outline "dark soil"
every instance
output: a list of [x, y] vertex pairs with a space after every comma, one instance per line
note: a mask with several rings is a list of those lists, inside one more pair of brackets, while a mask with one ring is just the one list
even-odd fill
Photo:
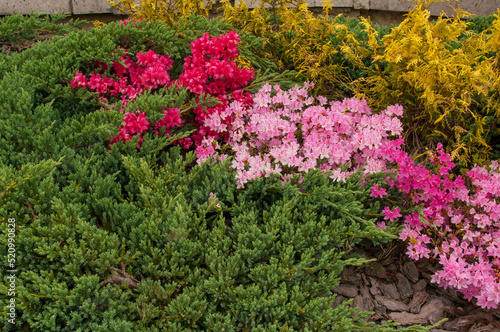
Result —
[[14, 43], [5, 42], [0, 40], [0, 53], [4, 52], [9, 55], [13, 54], [14, 53], [19, 53], [31, 47], [36, 43], [50, 39], [56, 36], [57, 35], [47, 34], [43, 34], [32, 40], [28, 40], [20, 42]]

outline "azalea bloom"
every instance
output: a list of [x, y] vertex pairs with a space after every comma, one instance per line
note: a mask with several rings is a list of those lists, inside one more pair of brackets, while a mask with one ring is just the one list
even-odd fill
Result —
[[385, 215], [384, 220], [389, 220], [392, 222], [397, 218], [402, 217], [402, 215], [400, 213], [401, 210], [398, 208], [394, 208], [394, 209], [392, 212], [389, 207], [386, 206], [383, 211], [383, 212]]
[[377, 198], [378, 197], [382, 198], [383, 197], [386, 195], [387, 195], [387, 190], [384, 188], [380, 188], [379, 190], [379, 184], [375, 184], [375, 185], [371, 187], [371, 192], [370, 196], [373, 197]]

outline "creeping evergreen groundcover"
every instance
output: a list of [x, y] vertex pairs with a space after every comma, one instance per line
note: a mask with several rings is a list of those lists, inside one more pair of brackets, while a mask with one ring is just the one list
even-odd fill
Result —
[[[139, 137], [109, 145], [124, 120], [119, 107], [103, 108], [97, 92], [73, 88], [70, 83], [77, 71], [94, 70], [96, 61], [109, 64], [126, 53], [132, 55], [150, 50], [167, 55], [173, 60], [172, 77], [181, 74], [182, 59], [189, 55], [190, 43], [207, 32], [217, 37], [232, 29], [220, 21], [210, 21], [194, 16], [168, 28], [162, 23], [140, 23], [140, 30], [131, 24], [114, 23], [88, 32], [78, 31], [36, 45], [23, 53], [10, 56], [0, 53], [0, 257], [8, 257], [8, 219], [15, 219], [15, 326], [10, 321], [9, 271], [0, 269], [0, 324], [8, 330], [35, 331], [323, 331], [389, 331], [395, 329], [395, 324], [376, 326], [365, 321], [369, 314], [350, 308], [346, 302], [332, 310], [335, 297], [331, 290], [339, 283], [339, 273], [346, 264], [360, 265], [365, 261], [348, 251], [365, 238], [378, 245], [395, 237], [373, 224], [381, 209], [358, 173], [338, 183], [317, 170], [283, 183], [278, 175], [255, 179], [239, 190], [230, 158], [219, 164], [209, 160], [198, 165], [195, 154], [173, 143], [192, 134], [194, 129], [187, 126], [164, 136], [145, 132], [138, 150]], [[159, 88], [150, 94], [152, 108], [156, 103], [175, 104], [182, 97], [196, 106], [196, 98]], [[253, 37], [243, 35], [247, 48], [240, 51], [266, 76], [266, 63], [252, 57], [252, 45], [258, 45]], [[401, 330], [422, 331], [429, 329], [417, 326]]]

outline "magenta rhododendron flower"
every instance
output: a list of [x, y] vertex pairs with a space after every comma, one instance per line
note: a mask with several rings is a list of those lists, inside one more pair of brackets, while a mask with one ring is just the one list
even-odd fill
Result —
[[177, 126], [181, 126], [182, 122], [182, 119], [180, 114], [180, 110], [177, 108], [170, 108], [162, 112], [166, 115], [161, 119], [160, 119], [154, 127], [157, 131], [161, 128], [169, 129]]
[[389, 207], [386, 206], [382, 212], [385, 214], [384, 220], [389, 220], [392, 222], [396, 219], [403, 216], [399, 213], [402, 211], [398, 208], [394, 208], [394, 209], [392, 212]]
[[186, 58], [183, 69], [184, 73], [180, 75], [179, 80], [180, 84], [197, 94], [208, 93], [215, 95], [224, 95], [232, 91], [240, 89], [248, 84], [253, 79], [254, 71], [244, 68], [238, 68], [236, 64], [232, 60], [238, 57], [238, 52], [237, 45], [240, 40], [239, 36], [236, 32], [232, 31], [225, 35], [211, 38], [209, 34], [205, 33], [202, 37], [192, 42], [191, 46], [192, 54]]
[[387, 190], [384, 188], [380, 188], [379, 190], [379, 184], [375, 184], [371, 189], [372, 189], [370, 195], [371, 197], [375, 197], [375, 198], [379, 197], [381, 198], [387, 195]]
[[158, 60], [160, 55], [151, 50], [149, 50], [145, 53], [140, 53], [136, 55], [137, 59], [137, 64], [138, 64], [144, 67], [151, 67], [155, 65]]
[[91, 90], [99, 93], [103, 102], [107, 102], [108, 98], [107, 95], [113, 97], [120, 96], [123, 105], [127, 105], [129, 101], [133, 101], [139, 94], [146, 90], [155, 89], [161, 86], [169, 86], [172, 84], [168, 72], [172, 67], [173, 61], [167, 56], [163, 55], [159, 55], [150, 50], [146, 53], [137, 53], [138, 63], [132, 61], [128, 55], [123, 55], [121, 58], [124, 64], [114, 62], [112, 67], [115, 72], [116, 79], [102, 76], [94, 73], [90, 74], [90, 78], [87, 80], [86, 76], [78, 71], [71, 83], [73, 88], [80, 87], [87, 87]]
[[[415, 211], [405, 216], [404, 227], [400, 235], [400, 239], [409, 241], [408, 255], [414, 259], [433, 256], [439, 259], [442, 269], [435, 273], [432, 280], [442, 287], [452, 287], [463, 293], [466, 299], [476, 299], [478, 305], [484, 308], [498, 308], [500, 301], [498, 294], [500, 283], [500, 211], [500, 170], [495, 160], [488, 168], [476, 166], [467, 173], [468, 180], [473, 186], [467, 187], [465, 179], [450, 173], [455, 167], [449, 154], [445, 153], [443, 147], [439, 143], [436, 154], [430, 160], [435, 166], [434, 170], [427, 169], [422, 165], [415, 165], [413, 161], [406, 153], [394, 149], [388, 150], [392, 160], [396, 162], [395, 183], [397, 188], [412, 198], [413, 204], [422, 208], [422, 215]], [[431, 230], [438, 242], [432, 242], [427, 234]]]
[[125, 125], [121, 127], [123, 128], [122, 131], [123, 132], [130, 135], [131, 134], [142, 133], [146, 131], [149, 127], [149, 121], [146, 120], [146, 116], [144, 112], [137, 111], [137, 115], [132, 113], [127, 113], [124, 119]]
[[81, 73], [78, 70], [74, 78], [71, 82], [71, 84], [72, 88], [81, 87], [86, 87], [88, 84], [86, 77]]
[[150, 124], [146, 117], [145, 113], [138, 110], [137, 114], [131, 113], [126, 113], [124, 120], [125, 124], [120, 127], [120, 131], [118, 135], [114, 138], [113, 138], [111, 142], [114, 143], [121, 141], [125, 142], [132, 139], [137, 133], [139, 137], [138, 149], [140, 147], [143, 140], [141, 134], [145, 132], [149, 129]]

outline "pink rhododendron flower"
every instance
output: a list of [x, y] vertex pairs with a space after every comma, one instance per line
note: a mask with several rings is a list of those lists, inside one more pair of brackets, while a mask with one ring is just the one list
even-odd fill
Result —
[[[393, 138], [392, 131], [379, 125], [384, 122], [397, 123], [386, 114], [372, 114], [365, 101], [350, 99], [328, 105], [322, 97], [317, 100], [308, 96], [308, 89], [297, 86], [287, 91], [281, 89], [279, 85], [272, 86], [266, 83], [253, 98], [253, 103], [244, 104], [237, 102], [229, 103], [225, 111], [199, 113], [208, 129], [216, 132], [227, 131], [227, 143], [235, 152], [233, 165], [238, 171], [239, 184], [242, 185], [251, 179], [276, 173], [280, 174], [283, 168], [293, 169], [301, 173], [317, 168], [325, 171], [333, 171], [331, 177], [341, 181], [364, 166], [366, 175], [386, 170], [387, 158], [387, 149], [398, 150], [403, 140]], [[387, 192], [385, 188], [377, 189], [377, 197], [384, 196]], [[350, 164], [349, 170], [340, 171], [340, 166]]]
[[158, 54], [151, 50], [149, 50], [145, 53], [139, 53], [136, 55], [138, 64], [144, 67], [150, 67], [154, 66], [159, 58], [159, 54]]
[[145, 113], [137, 110], [137, 115], [132, 113], [126, 113], [124, 120], [125, 124], [122, 128], [122, 132], [131, 135], [131, 134], [142, 133], [146, 131], [149, 127], [149, 122], [146, 118]]
[[[428, 169], [421, 165], [415, 165], [413, 161], [406, 153], [392, 149], [388, 151], [392, 160], [398, 165], [394, 183], [398, 189], [412, 198], [413, 204], [422, 206], [423, 224], [417, 211], [405, 215], [405, 225], [400, 235], [400, 239], [409, 241], [408, 254], [415, 259], [426, 257], [431, 253], [439, 259], [443, 268], [435, 273], [432, 280], [442, 287], [452, 287], [463, 293], [466, 299], [476, 299], [478, 305], [484, 308], [498, 308], [500, 300], [496, 293], [500, 286], [500, 252], [493, 239], [498, 238], [500, 225], [497, 221], [500, 204], [500, 175], [497, 168], [498, 162], [492, 162], [490, 168], [475, 166], [467, 174], [472, 187], [467, 187], [465, 179], [460, 176], [451, 176], [454, 165], [449, 154], [445, 153], [442, 145], [438, 144], [436, 153], [430, 160], [435, 165], [434, 169]], [[426, 234], [431, 230], [439, 240], [437, 249]]]
[[394, 208], [394, 209], [392, 212], [389, 207], [386, 206], [382, 212], [385, 214], [384, 220], [389, 220], [392, 222], [396, 219], [403, 216], [399, 213], [402, 211], [398, 208]]
[[180, 110], [177, 108], [170, 108], [162, 112], [166, 115], [161, 119], [160, 119], [154, 127], [156, 131], [157, 130], [161, 128], [165, 128], [167, 129], [182, 125], [182, 119], [180, 114]]
[[74, 78], [71, 82], [71, 84], [72, 88], [81, 87], [86, 87], [88, 84], [86, 77], [81, 73], [78, 70]]
[[194, 41], [191, 45], [192, 55], [186, 58], [183, 68], [184, 72], [179, 78], [180, 84], [184, 86], [194, 93], [198, 94], [207, 93], [214, 95], [227, 94], [231, 91], [237, 90], [246, 85], [253, 77], [253, 71], [245, 68], [238, 68], [235, 62], [229, 61], [238, 57], [238, 51], [237, 46], [240, 39], [236, 32], [232, 31], [225, 35], [211, 38], [209, 34], [205, 33], [202, 37]]
[[372, 187], [371, 188], [372, 190], [370, 196], [373, 197], [379, 197], [381, 198], [387, 195], [387, 190], [384, 188], [380, 188], [379, 190], [379, 184], [376, 184]]

